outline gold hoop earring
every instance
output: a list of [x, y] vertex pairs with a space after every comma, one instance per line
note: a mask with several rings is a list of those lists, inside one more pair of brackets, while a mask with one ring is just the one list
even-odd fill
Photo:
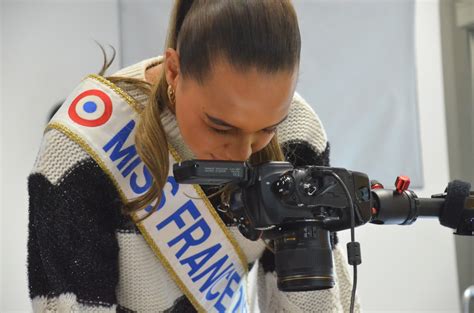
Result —
[[171, 85], [168, 85], [167, 91], [168, 97], [169, 100], [171, 105], [174, 107], [176, 103], [176, 100], [175, 93]]

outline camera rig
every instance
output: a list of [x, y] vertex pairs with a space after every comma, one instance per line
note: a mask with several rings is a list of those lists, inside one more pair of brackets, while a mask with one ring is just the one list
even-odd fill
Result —
[[225, 204], [225, 209], [233, 218], [242, 234], [250, 240], [265, 239], [273, 239], [278, 289], [285, 291], [302, 291], [332, 288], [335, 284], [334, 279], [331, 246], [329, 238], [330, 232], [351, 229], [352, 241], [347, 244], [349, 264], [354, 265], [354, 281], [351, 305], [352, 312], [356, 282], [356, 266], [361, 263], [360, 244], [354, 241], [354, 227], [368, 223], [410, 225], [420, 217], [438, 217], [441, 225], [455, 229], [457, 235], [474, 235], [474, 194], [469, 183], [456, 180], [449, 183], [445, 191], [427, 198], [420, 198], [412, 191], [408, 189], [410, 182], [407, 176], [399, 176], [396, 180], [394, 189], [385, 189], [382, 184], [374, 180], [370, 180], [366, 174], [341, 168], [316, 166], [293, 167], [289, 162], [268, 162], [253, 166], [245, 162], [196, 160], [190, 160], [175, 164], [173, 169], [175, 178], [178, 183], [207, 185], [218, 185], [231, 184], [235, 187], [229, 202]]

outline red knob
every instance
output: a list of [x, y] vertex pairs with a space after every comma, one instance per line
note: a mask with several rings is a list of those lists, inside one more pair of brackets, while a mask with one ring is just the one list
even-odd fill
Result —
[[371, 180], [370, 182], [371, 186], [371, 189], [383, 189], [384, 187], [379, 181], [375, 180]]
[[403, 191], [407, 190], [410, 184], [410, 178], [407, 176], [398, 176], [395, 182], [395, 186], [397, 193], [401, 194]]

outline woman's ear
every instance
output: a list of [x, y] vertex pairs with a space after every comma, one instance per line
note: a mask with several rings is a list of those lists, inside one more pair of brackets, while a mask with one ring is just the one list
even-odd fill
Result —
[[174, 90], [176, 90], [176, 86], [180, 73], [180, 67], [179, 56], [176, 50], [175, 50], [171, 48], [167, 48], [165, 54], [165, 74], [168, 85], [171, 85]]

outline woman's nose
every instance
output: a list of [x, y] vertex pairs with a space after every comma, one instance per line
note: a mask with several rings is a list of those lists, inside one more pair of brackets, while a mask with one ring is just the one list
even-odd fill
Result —
[[243, 136], [237, 140], [233, 140], [226, 148], [226, 155], [229, 160], [238, 161], [245, 161], [249, 159], [252, 153], [252, 147], [253, 143], [252, 136]]

